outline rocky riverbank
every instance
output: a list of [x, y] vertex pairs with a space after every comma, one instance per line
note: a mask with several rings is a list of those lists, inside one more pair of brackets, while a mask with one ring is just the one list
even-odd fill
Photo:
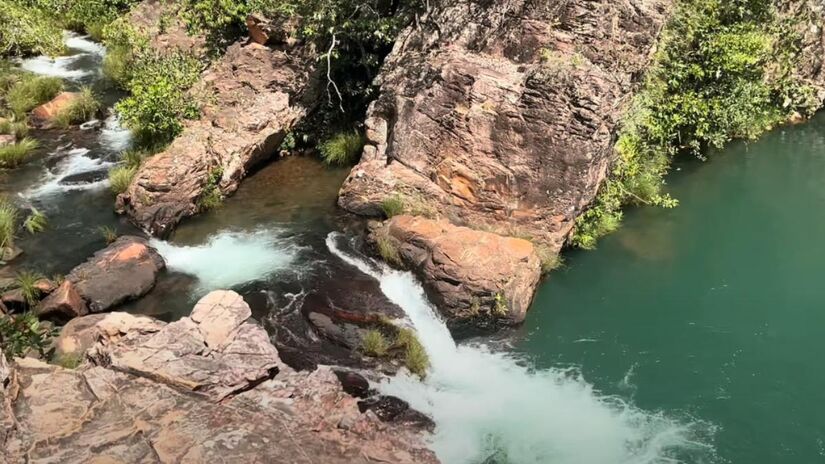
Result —
[[[75, 340], [86, 339], [85, 343], [68, 344], [81, 364], [72, 370], [28, 358], [0, 361], [2, 445], [5, 462], [99, 462], [107, 458], [127, 462], [203, 462], [211, 459], [256, 462], [385, 462], [414, 463], [437, 462], [425, 445], [428, 421], [396, 400], [375, 397], [365, 380], [352, 373], [338, 375], [326, 366], [310, 372], [295, 372], [282, 362], [264, 330], [250, 319], [250, 309], [236, 293], [221, 291], [208, 294], [194, 307], [191, 316], [171, 324], [114, 312], [75, 333]], [[357, 397], [343, 392], [339, 376], [345, 383]]]

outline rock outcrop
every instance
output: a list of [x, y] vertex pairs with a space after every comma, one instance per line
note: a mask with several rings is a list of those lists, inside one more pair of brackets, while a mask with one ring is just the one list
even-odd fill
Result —
[[153, 288], [159, 272], [166, 267], [163, 259], [154, 248], [150, 247], [145, 239], [132, 236], [123, 236], [104, 249], [98, 252], [86, 262], [74, 268], [66, 278], [72, 284], [73, 288], [86, 303], [89, 312], [96, 313], [106, 311], [120, 304], [140, 297]]
[[[217, 292], [204, 297], [187, 320], [169, 324], [121, 313], [110, 313], [97, 323], [98, 342], [89, 352], [91, 360], [73, 371], [31, 359], [17, 359], [8, 366], [0, 360], [0, 399], [5, 405], [0, 411], [0, 447], [6, 463], [60, 463], [147, 462], [172, 463], [237, 462], [329, 463], [333, 464], [382, 462], [427, 464], [438, 462], [424, 446], [422, 428], [399, 418], [391, 424], [380, 421], [376, 412], [359, 410], [359, 400], [344, 393], [334, 372], [325, 366], [312, 372], [296, 372], [286, 368], [259, 376], [271, 365], [280, 365], [276, 349], [266, 340], [255, 337], [264, 330], [248, 319], [249, 309], [234, 292]], [[194, 338], [201, 341], [200, 351], [185, 349]], [[249, 343], [262, 343], [254, 349], [244, 340], [253, 335]], [[124, 369], [124, 361], [131, 356], [133, 363]]]
[[80, 93], [72, 92], [62, 92], [50, 101], [39, 106], [33, 109], [31, 113], [32, 118], [35, 123], [45, 126], [63, 110], [73, 103], [78, 97]]
[[468, 321], [478, 325], [492, 320], [507, 324], [523, 322], [541, 275], [540, 260], [532, 244], [528, 241], [452, 225], [445, 221], [435, 221], [420, 217], [396, 216], [372, 233], [371, 239], [385, 250], [382, 254], [397, 254], [397, 261], [418, 275], [431, 299], [452, 325]]
[[70, 280], [65, 280], [56, 290], [48, 295], [35, 309], [37, 314], [40, 319], [47, 319], [61, 321], [67, 321], [77, 317], [82, 316], [88, 313], [88, 308], [86, 303]]
[[203, 75], [199, 87], [204, 94], [210, 95], [199, 120], [188, 123], [183, 132], [165, 151], [150, 158], [142, 165], [128, 190], [118, 197], [116, 207], [119, 212], [128, 214], [135, 223], [157, 236], [165, 236], [184, 218], [200, 212], [203, 195], [229, 195], [237, 189], [240, 182], [252, 168], [273, 156], [286, 135], [317, 101], [316, 61], [312, 52], [298, 44], [291, 46], [286, 43], [275, 44], [269, 47], [253, 42], [233, 44]]
[[505, 235], [529, 236], [557, 252], [574, 226], [575, 219], [594, 198], [612, 157], [614, 128], [629, 103], [636, 82], [648, 64], [672, 2], [668, 0], [611, 0], [544, 2], [517, 0], [474, 2], [447, 0], [440, 3], [400, 35], [379, 76], [380, 96], [369, 108], [366, 124], [368, 142], [361, 159], [340, 190], [339, 205], [360, 215], [381, 216], [383, 201], [397, 195], [409, 205], [423, 204], [459, 225], [496, 230]]

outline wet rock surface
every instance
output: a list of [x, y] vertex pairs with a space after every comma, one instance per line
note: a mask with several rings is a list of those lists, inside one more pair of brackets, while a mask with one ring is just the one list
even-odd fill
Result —
[[143, 164], [128, 190], [119, 196], [116, 205], [119, 212], [128, 214], [136, 224], [158, 236], [166, 236], [184, 218], [199, 213], [203, 194], [231, 195], [251, 169], [273, 156], [286, 135], [317, 102], [316, 62], [311, 50], [283, 43], [266, 46], [254, 42], [244, 43], [239, 42], [231, 46], [203, 75], [197, 89], [212, 96], [203, 109], [201, 119], [187, 123], [183, 132], [165, 151], [150, 158]]
[[104, 249], [98, 252], [86, 262], [74, 268], [66, 278], [87, 304], [89, 311], [93, 313], [106, 311], [122, 303], [140, 297], [152, 289], [156, 281], [158, 273], [166, 267], [163, 259], [154, 248], [150, 247], [145, 239], [132, 236], [123, 236]]
[[453, 325], [460, 322], [470, 322], [481, 325], [494, 320], [509, 324], [523, 322], [541, 276], [540, 261], [532, 244], [528, 241], [451, 225], [445, 221], [435, 221], [420, 217], [396, 216], [372, 233], [372, 241], [382, 241], [397, 253], [400, 263], [417, 274], [435, 305]]
[[[89, 352], [92, 361], [73, 371], [31, 359], [17, 359], [9, 365], [0, 360], [0, 398], [5, 406], [0, 411], [0, 444], [5, 462], [65, 463], [120, 462], [197, 463], [215, 461], [222, 462], [437, 463], [432, 453], [424, 448], [422, 426], [399, 422], [385, 423], [372, 410], [359, 411], [358, 400], [344, 392], [335, 373], [325, 366], [311, 372], [297, 372], [285, 367], [261, 383], [256, 376], [267, 366], [280, 364], [276, 349], [265, 340], [257, 340], [254, 334], [264, 330], [248, 319], [250, 311], [236, 293], [216, 291], [201, 300], [186, 321], [170, 324], [122, 313], [107, 314], [94, 325], [98, 340]], [[198, 353], [188, 349], [190, 339], [200, 340], [202, 347]], [[243, 344], [245, 339], [255, 343], [256, 351]], [[91, 318], [81, 324], [88, 328]]]
[[368, 140], [361, 159], [341, 189], [339, 205], [360, 215], [382, 216], [382, 201], [398, 195], [414, 210], [422, 204], [457, 224], [495, 230], [505, 235], [529, 236], [558, 252], [573, 227], [575, 219], [594, 197], [613, 155], [612, 132], [630, 102], [636, 82], [647, 66], [672, 2], [665, 0], [637, 0], [539, 3], [522, 0], [473, 3], [454, 1], [438, 2], [415, 24], [400, 35], [379, 76], [381, 94], [368, 111], [366, 136]]

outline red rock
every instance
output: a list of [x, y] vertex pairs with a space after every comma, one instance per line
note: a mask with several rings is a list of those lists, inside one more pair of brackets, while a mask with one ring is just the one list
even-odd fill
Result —
[[9, 145], [14, 144], [16, 140], [14, 135], [6, 134], [0, 134], [0, 147], [3, 147]]
[[47, 122], [54, 118], [57, 114], [73, 102], [79, 95], [79, 93], [73, 92], [62, 92], [50, 101], [39, 106], [32, 110], [31, 115], [34, 120], [42, 124]]
[[66, 321], [82, 316], [88, 313], [88, 309], [86, 303], [77, 291], [73, 283], [69, 280], [65, 280], [62, 284], [40, 303], [36, 309], [37, 316], [43, 319]]
[[436, 221], [420, 217], [396, 216], [372, 234], [373, 242], [383, 236], [398, 250], [399, 258], [404, 265], [417, 273], [434, 302], [451, 323], [465, 321], [484, 322], [492, 319], [507, 323], [518, 323], [524, 320], [541, 275], [540, 260], [531, 242], [524, 240], [452, 225], [444, 221]]

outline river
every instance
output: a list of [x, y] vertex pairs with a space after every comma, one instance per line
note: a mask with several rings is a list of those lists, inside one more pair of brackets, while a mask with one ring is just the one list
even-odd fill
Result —
[[[387, 269], [354, 252], [347, 231], [354, 222], [335, 206], [336, 194], [347, 170], [329, 168], [309, 157], [285, 157], [256, 171], [220, 208], [185, 222], [168, 241], [152, 240], [170, 267], [150, 294], [124, 309], [172, 321], [188, 314], [194, 301], [213, 288], [233, 288], [244, 295], [256, 315], [281, 342], [285, 331], [307, 332], [305, 324], [293, 325], [309, 295], [320, 293], [323, 301], [345, 297], [361, 301], [377, 291], [402, 308], [430, 355], [433, 368], [425, 381], [403, 375], [379, 385], [383, 392], [402, 397], [437, 421], [433, 447], [446, 464], [483, 464], [810, 463], [824, 460], [825, 416], [818, 404], [825, 382], [814, 361], [823, 348], [821, 302], [825, 289], [818, 274], [825, 252], [814, 244], [825, 228], [819, 173], [825, 171], [825, 114], [804, 125], [777, 129], [753, 144], [735, 143], [706, 162], [682, 161], [670, 177], [668, 190], [682, 202], [678, 209], [631, 209], [621, 230], [603, 240], [596, 251], [567, 253], [567, 265], [542, 284], [524, 326], [493, 337], [455, 342], [411, 274]], [[114, 214], [105, 174], [130, 140], [111, 114], [101, 130], [33, 133], [44, 138], [44, 146], [29, 165], [0, 179], [0, 189], [42, 209], [50, 216], [49, 231], [20, 241], [27, 254], [15, 266], [62, 274], [105, 245], [98, 227], [114, 227], [124, 234], [138, 232]], [[37, 57], [21, 64], [28, 70], [67, 78], [67, 86], [93, 85], [108, 107], [121, 95], [98, 73], [103, 48], [78, 36], [68, 36], [72, 55], [53, 61]], [[323, 350], [314, 338], [297, 350]], [[330, 359], [344, 359], [348, 354], [339, 350]]]

